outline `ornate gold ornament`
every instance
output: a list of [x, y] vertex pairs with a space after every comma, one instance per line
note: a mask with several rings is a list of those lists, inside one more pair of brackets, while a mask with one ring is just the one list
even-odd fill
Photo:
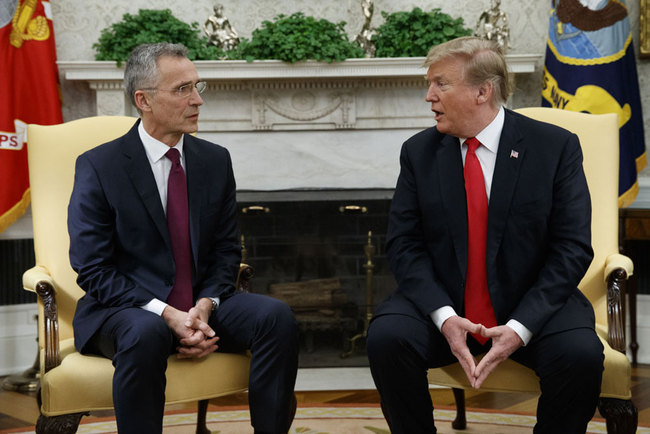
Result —
[[43, 16], [33, 17], [37, 4], [37, 0], [26, 0], [18, 6], [12, 20], [12, 31], [10, 37], [10, 44], [19, 49], [24, 41], [31, 40], [43, 41], [48, 39], [50, 35], [50, 31], [47, 19]]
[[376, 29], [370, 26], [374, 10], [374, 5], [372, 0], [361, 0], [361, 5], [364, 17], [364, 23], [361, 32], [356, 36], [355, 40], [364, 51], [366, 57], [374, 57], [376, 50], [375, 44], [372, 41], [372, 37], [376, 35]]
[[224, 16], [224, 8], [222, 4], [218, 4], [213, 7], [214, 14], [208, 18], [204, 24], [203, 29], [208, 38], [208, 42], [213, 45], [226, 51], [230, 51], [237, 47], [240, 41], [239, 35], [235, 29], [231, 24], [228, 18]]
[[500, 10], [500, 6], [501, 0], [491, 0], [490, 8], [482, 12], [479, 18], [473, 35], [489, 40], [496, 41], [503, 51], [504, 53], [511, 47], [510, 40], [510, 31], [506, 14]]

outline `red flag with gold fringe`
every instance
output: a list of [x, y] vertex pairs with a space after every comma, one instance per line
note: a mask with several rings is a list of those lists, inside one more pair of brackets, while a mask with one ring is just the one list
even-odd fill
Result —
[[23, 214], [30, 201], [28, 170], [27, 163], [26, 126], [29, 122], [46, 125], [62, 123], [61, 104], [54, 36], [49, 2], [37, 0], [8, 0], [0, 3], [0, 233], [4, 230]]

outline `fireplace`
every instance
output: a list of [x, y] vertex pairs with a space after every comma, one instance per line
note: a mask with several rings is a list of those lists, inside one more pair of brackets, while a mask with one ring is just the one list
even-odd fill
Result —
[[255, 276], [251, 282], [251, 292], [269, 295], [284, 300], [293, 308], [299, 325], [301, 350], [300, 367], [367, 366], [365, 351], [365, 334], [368, 318], [376, 303], [386, 297], [396, 286], [388, 268], [384, 250], [388, 211], [392, 192], [388, 190], [360, 191], [320, 191], [294, 192], [238, 193], [239, 225], [245, 249], [246, 262], [255, 268]]

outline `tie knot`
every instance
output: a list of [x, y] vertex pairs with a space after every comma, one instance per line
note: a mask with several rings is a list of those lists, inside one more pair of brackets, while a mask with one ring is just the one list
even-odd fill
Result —
[[467, 139], [465, 143], [468, 145], [468, 151], [471, 152], [475, 152], [477, 148], [481, 145], [480, 141], [474, 137], [472, 137]]
[[175, 148], [170, 148], [165, 154], [165, 156], [174, 164], [172, 165], [180, 164], [180, 152]]

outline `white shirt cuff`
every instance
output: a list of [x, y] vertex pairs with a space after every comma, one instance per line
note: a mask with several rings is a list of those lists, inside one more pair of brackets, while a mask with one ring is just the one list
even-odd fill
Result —
[[430, 315], [433, 322], [440, 331], [442, 326], [447, 319], [453, 316], [458, 316], [454, 309], [450, 306], [444, 306], [440, 308], [433, 311]]
[[[150, 312], [155, 313], [160, 316], [165, 308], [168, 304], [158, 299], [152, 299], [150, 302], [142, 306], [139, 307]], [[220, 297], [209, 297], [210, 299], [215, 301], [218, 307], [220, 304]]]
[[144, 305], [140, 306], [143, 309], [161, 316], [163, 311], [167, 305], [168, 304], [158, 299], [153, 298], [151, 301]]
[[519, 336], [522, 340], [525, 347], [529, 343], [532, 338], [532, 332], [516, 320], [511, 319], [505, 324], [514, 330]]

